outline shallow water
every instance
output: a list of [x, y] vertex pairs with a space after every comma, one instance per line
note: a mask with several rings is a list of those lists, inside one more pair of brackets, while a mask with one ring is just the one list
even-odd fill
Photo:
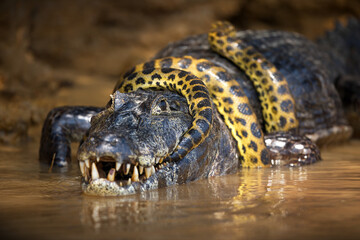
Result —
[[66, 172], [53, 171], [49, 173], [48, 166], [40, 165], [37, 159], [38, 144], [30, 143], [21, 148], [1, 147], [0, 152], [0, 225], [1, 239], [29, 239], [185, 239], [290, 239], [360, 239], [360, 140], [354, 140], [346, 144], [322, 151], [323, 161], [313, 165], [299, 168], [268, 169], [256, 170], [241, 170], [238, 174], [208, 179], [180, 186], [176, 186], [127, 197], [111, 198], [92, 197], [83, 195], [80, 190], [80, 173], [77, 165], [74, 161], [70, 170]]

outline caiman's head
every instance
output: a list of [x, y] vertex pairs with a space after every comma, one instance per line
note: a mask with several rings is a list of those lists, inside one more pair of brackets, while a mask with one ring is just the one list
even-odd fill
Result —
[[[216, 175], [236, 169], [232, 164], [237, 164], [235, 153], [229, 146], [232, 139], [230, 135], [222, 141], [218, 140], [223, 134], [210, 134], [207, 140], [191, 152], [183, 159], [177, 162], [165, 162], [165, 158], [174, 151], [182, 136], [192, 124], [192, 118], [188, 111], [186, 99], [172, 92], [140, 91], [125, 94], [116, 91], [112, 97], [112, 101], [105, 110], [92, 118], [91, 126], [85, 139], [79, 147], [78, 158], [83, 177], [82, 190], [88, 194], [114, 196], [131, 194], [141, 191], [193, 180], [210, 175]], [[217, 162], [220, 149], [235, 160], [221, 166]], [[219, 120], [214, 121], [215, 129], [212, 131], [220, 131], [222, 126], [227, 132], [226, 126], [219, 125]], [[227, 151], [232, 151], [230, 155]]]

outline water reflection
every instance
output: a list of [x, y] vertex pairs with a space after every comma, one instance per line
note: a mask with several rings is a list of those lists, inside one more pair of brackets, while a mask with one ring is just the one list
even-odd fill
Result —
[[[202, 215], [206, 220], [232, 222], [238, 224], [242, 224], [256, 221], [260, 218], [275, 216], [287, 217], [289, 210], [285, 202], [295, 198], [300, 202], [303, 197], [303, 182], [307, 181], [307, 168], [302, 168], [283, 169], [279, 168], [254, 170], [246, 169], [235, 175], [208, 179], [182, 186], [176, 186], [158, 190], [146, 192], [138, 195], [116, 198], [100, 198], [84, 196], [80, 218], [83, 225], [99, 231], [110, 226], [123, 226], [135, 224], [147, 224], [158, 222], [188, 214], [193, 216]], [[212, 214], [204, 215], [207, 211]]]
[[175, 186], [130, 196], [112, 198], [92, 197], [81, 194], [78, 165], [74, 163], [66, 172], [54, 170], [50, 174], [47, 167], [40, 165], [37, 159], [37, 148], [31, 145], [20, 149], [6, 149], [0, 152], [0, 191], [2, 195], [0, 199], [0, 233], [4, 230], [11, 237], [17, 239], [31, 236], [35, 239], [93, 238], [102, 239], [128, 239], [135, 238], [182, 239], [260, 239], [264, 238], [280, 239], [290, 235], [302, 239], [311, 237], [349, 239], [360, 234], [358, 226], [360, 219], [360, 166], [359, 157], [360, 141], [355, 141], [331, 151], [323, 151], [323, 161], [311, 166], [296, 168], [281, 168], [253, 170], [245, 169], [236, 174], [203, 180], [180, 186]]
[[240, 172], [240, 184], [237, 191], [237, 195], [233, 197], [230, 201], [233, 207], [233, 214], [234, 220], [243, 223], [256, 221], [259, 218], [264, 218], [270, 216], [277, 216], [286, 217], [289, 211], [285, 202], [295, 198], [300, 202], [303, 197], [303, 182], [307, 181], [307, 169], [302, 167], [298, 168], [277, 168], [257, 170], [258, 169], [245, 169]]
[[[143, 194], [123, 197], [116, 197], [100, 198], [88, 196], [84, 196], [81, 213], [80, 215], [81, 221], [84, 226], [91, 227], [98, 231], [105, 227], [113, 226], [117, 225], [120, 226], [151, 222], [156, 221], [156, 217], [159, 213], [159, 203], [158, 205], [159, 195], [158, 191], [151, 191]], [[169, 197], [173, 198], [176, 193], [176, 189], [169, 189], [167, 192]]]

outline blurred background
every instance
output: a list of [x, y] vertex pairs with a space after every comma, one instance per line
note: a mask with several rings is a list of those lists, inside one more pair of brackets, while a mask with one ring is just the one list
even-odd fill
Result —
[[[342, 20], [349, 16], [360, 17], [360, 0], [191, 0], [175, 0], [171, 1], [155, 0], [132, 1], [60, 0], [56, 1], [34, 0], [1, 0], [0, 5], [0, 144], [20, 144], [27, 139], [38, 138], [39, 131], [31, 132], [32, 127], [40, 127], [48, 111], [55, 106], [71, 103], [76, 104], [105, 104], [110, 93], [111, 88], [122, 73], [132, 66], [148, 59], [170, 42], [182, 39], [188, 36], [207, 32], [212, 22], [216, 20], [229, 20], [239, 29], [276, 29], [299, 32], [311, 39], [315, 39], [333, 27], [335, 20]], [[82, 95], [75, 90], [92, 83], [96, 90]], [[97, 92], [101, 101], [92, 101]]]

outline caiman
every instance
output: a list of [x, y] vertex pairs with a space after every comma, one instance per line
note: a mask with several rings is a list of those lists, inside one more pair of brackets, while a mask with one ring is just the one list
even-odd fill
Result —
[[[320, 160], [320, 153], [315, 143], [320, 144], [343, 141], [351, 137], [352, 129], [345, 119], [341, 101], [335, 86], [351, 95], [351, 104], [359, 100], [359, 80], [359, 71], [356, 64], [349, 65], [348, 61], [360, 60], [360, 23], [356, 20], [351, 20], [345, 25], [339, 25], [316, 43], [310, 41], [298, 34], [280, 31], [238, 31], [228, 22], [216, 22], [208, 34], [198, 35], [170, 44], [149, 61], [134, 67], [124, 74], [116, 84], [110, 100], [104, 108], [79, 106], [54, 108], [48, 115], [43, 126], [40, 148], [40, 160], [62, 167], [69, 165], [71, 153], [70, 144], [74, 141], [80, 142], [77, 157], [82, 175], [82, 191], [87, 194], [110, 196], [126, 195], [176, 184], [181, 184], [207, 177], [235, 173], [240, 168], [262, 168], [280, 165], [295, 166], [313, 163]], [[345, 80], [354, 85], [351, 91], [347, 90]]]

